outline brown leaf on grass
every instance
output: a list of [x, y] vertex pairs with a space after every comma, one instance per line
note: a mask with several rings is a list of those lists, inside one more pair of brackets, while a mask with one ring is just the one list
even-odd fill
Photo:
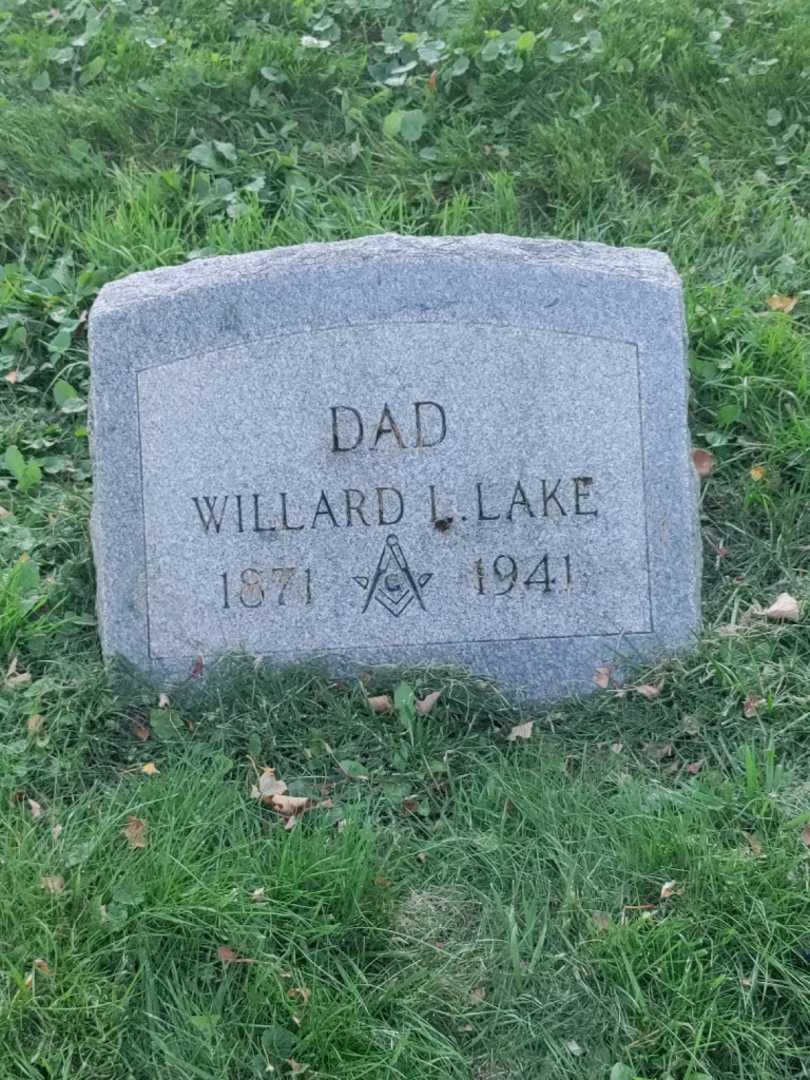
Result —
[[276, 777], [274, 769], [269, 767], [264, 769], [256, 784], [251, 788], [251, 795], [273, 810], [284, 819], [284, 828], [289, 831], [295, 827], [300, 816], [313, 809], [328, 809], [335, 805], [329, 797], [320, 802], [308, 796], [295, 796], [287, 794], [288, 788], [285, 782]]
[[254, 959], [241, 957], [229, 946], [220, 946], [217, 950], [217, 958], [225, 964], [251, 964], [256, 962]]
[[130, 848], [135, 849], [145, 849], [147, 845], [147, 837], [148, 825], [146, 821], [134, 816], [129, 816], [127, 825], [121, 829], [121, 833], [128, 841]]
[[613, 924], [611, 916], [605, 912], [594, 912], [592, 915], [592, 920], [597, 927], [599, 929], [604, 931], [609, 929]]
[[150, 738], [151, 732], [148, 724], [140, 721], [133, 721], [132, 728], [132, 733], [139, 741], [144, 742]]
[[526, 740], [530, 739], [532, 735], [534, 721], [528, 721], [512, 728], [507, 736], [507, 741], [513, 742], [519, 739]]
[[772, 311], [777, 311], [789, 314], [793, 311], [798, 302], [798, 296], [791, 296], [780, 294], [774, 294], [767, 299], [767, 306]]
[[157, 775], [159, 771], [156, 765], [153, 761], [149, 761], [143, 765], [141, 771], [149, 777]]
[[707, 478], [712, 474], [716, 461], [714, 454], [707, 450], [699, 448], [693, 448], [691, 454], [694, 467], [698, 476], [702, 478]]
[[437, 88], [438, 71], [435, 68], [431, 73], [427, 81], [428, 88], [431, 92], [435, 92]]
[[612, 668], [609, 664], [596, 667], [593, 679], [596, 686], [603, 689], [607, 689], [610, 685]]
[[273, 768], [266, 767], [251, 790], [251, 796], [256, 799], [260, 800], [268, 806], [273, 798], [273, 797], [284, 794], [287, 790], [287, 786], [285, 782], [277, 778]]
[[648, 700], [653, 700], [660, 696], [663, 686], [663, 682], [656, 684], [644, 684], [635, 688], [637, 693]]
[[763, 846], [760, 840], [754, 835], [744, 831], [743, 834], [745, 837], [751, 854], [756, 858], [764, 858], [764, 853]]
[[692, 775], [697, 775], [702, 769], [705, 764], [705, 759], [699, 759], [699, 760], [692, 762], [687, 765], [687, 772]]
[[304, 1005], [307, 1005], [311, 996], [311, 990], [305, 987], [293, 987], [288, 990], [288, 997], [292, 999], [300, 999]]
[[428, 715], [432, 710], [441, 695], [442, 691], [440, 690], [429, 693], [421, 700], [416, 702], [415, 707], [416, 712], [422, 716]]
[[47, 891], [54, 894], [63, 892], [65, 887], [65, 881], [63, 876], [59, 875], [50, 875], [41, 877], [40, 883], [41, 887]]
[[392, 884], [391, 880], [387, 879], [383, 873], [380, 873], [375, 876], [374, 880], [374, 884], [382, 888], [389, 888]]
[[30, 798], [26, 799], [31, 815], [35, 819], [39, 818], [44, 814], [44, 809], [41, 804]]
[[746, 718], [751, 718], [756, 715], [760, 707], [763, 702], [763, 698], [755, 694], [749, 694], [746, 698], [743, 704], [743, 713]]
[[39, 714], [32, 714], [28, 719], [26, 723], [26, 729], [28, 734], [33, 737], [42, 733], [45, 725], [45, 717]]
[[765, 467], [761, 465], [758, 465], [751, 468], [750, 475], [754, 481], [759, 482], [765, 477], [766, 471]]
[[682, 896], [684, 892], [683, 888], [677, 889], [677, 881], [671, 881], [665, 882], [660, 891], [660, 899], [663, 900], [669, 899], [675, 896]]
[[644, 748], [645, 752], [656, 760], [660, 761], [672, 756], [674, 752], [674, 748], [671, 742], [648, 743]]
[[797, 600], [787, 592], [779, 594], [778, 598], [762, 613], [769, 619], [773, 621], [788, 621], [795, 622], [799, 620], [799, 605]]
[[284, 794], [279, 794], [271, 797], [270, 804], [274, 810], [284, 817], [290, 817], [302, 814], [307, 810], [312, 808], [316, 805], [315, 801], [308, 797], [304, 796], [292, 796]]
[[30, 990], [34, 988], [35, 982], [35, 978], [37, 973], [50, 977], [53, 973], [46, 961], [42, 959], [34, 959], [33, 966], [31, 971], [26, 977], [24, 983], [25, 987]]
[[367, 703], [372, 711], [378, 713], [387, 713], [393, 711], [393, 703], [390, 695], [380, 695], [367, 697]]
[[800, 837], [802, 842], [806, 847], [810, 848], [810, 823], [808, 823], [803, 829]]
[[18, 659], [15, 655], [11, 661], [6, 674], [6, 684], [11, 687], [15, 688], [30, 684], [32, 677], [30, 673], [26, 672], [18, 672]]

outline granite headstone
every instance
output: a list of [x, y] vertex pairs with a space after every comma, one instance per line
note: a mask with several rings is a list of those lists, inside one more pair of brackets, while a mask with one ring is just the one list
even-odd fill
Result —
[[667, 256], [655, 251], [496, 236], [415, 239], [387, 235], [209, 259], [133, 275], [103, 287], [90, 319], [92, 380], [93, 530], [100, 634], [105, 655], [122, 657], [162, 684], [232, 651], [243, 650], [277, 664], [316, 660], [341, 673], [377, 665], [452, 664], [494, 678], [510, 693], [548, 700], [594, 689], [594, 671], [649, 662], [690, 645], [700, 625], [699, 548], [695, 482], [689, 454], [684, 316], [680, 281]]

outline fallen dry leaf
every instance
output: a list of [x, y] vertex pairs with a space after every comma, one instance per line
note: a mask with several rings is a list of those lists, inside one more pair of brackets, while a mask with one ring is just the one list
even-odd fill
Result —
[[33, 737], [39, 734], [43, 731], [45, 723], [45, 717], [39, 714], [33, 714], [28, 719], [26, 723], [26, 728], [29, 735]]
[[805, 846], [810, 847], [810, 822], [803, 829], [801, 835], [801, 841]]
[[160, 693], [158, 700], [158, 708], [163, 709], [169, 707], [170, 703], [170, 699], [166, 693]]
[[393, 883], [388, 879], [387, 879], [383, 873], [380, 873], [374, 877], [374, 884], [380, 887], [385, 888], [390, 887]]
[[217, 958], [225, 964], [251, 964], [256, 961], [253, 959], [240, 957], [233, 949], [228, 946], [220, 946], [217, 950]]
[[427, 86], [430, 91], [435, 92], [437, 88], [438, 69], [434, 69], [431, 73], [427, 81]]
[[684, 890], [676, 888], [678, 882], [674, 881], [665, 882], [661, 889], [660, 897], [663, 901], [674, 896], [679, 896], [683, 895]]
[[798, 296], [791, 296], [779, 294], [774, 294], [767, 299], [767, 305], [771, 311], [779, 311], [789, 315], [793, 311], [798, 302]]
[[59, 875], [42, 876], [40, 883], [42, 888], [51, 893], [60, 893], [64, 891], [65, 883], [63, 876]]
[[32, 817], [36, 819], [41, 817], [44, 812], [44, 807], [35, 800], [28, 798], [27, 803]]
[[268, 804], [274, 796], [284, 794], [287, 790], [287, 786], [285, 782], [277, 778], [273, 768], [268, 767], [264, 769], [257, 782], [251, 789], [251, 796]]
[[610, 686], [612, 667], [608, 665], [604, 665], [596, 667], [593, 679], [596, 686], [600, 688], [605, 689]]
[[10, 515], [10, 511], [6, 508], [0, 505], [0, 519], [4, 518]]
[[387, 713], [393, 711], [393, 703], [390, 695], [381, 695], [377, 696], [372, 696], [367, 698], [367, 702], [372, 711], [378, 713]]
[[284, 827], [288, 832], [295, 828], [301, 815], [310, 810], [331, 808], [335, 805], [329, 797], [320, 802], [308, 796], [295, 796], [287, 794], [288, 788], [285, 782], [276, 777], [274, 769], [269, 767], [264, 769], [256, 784], [251, 788], [251, 795], [276, 812], [284, 819]]
[[661, 761], [666, 758], [672, 756], [674, 752], [674, 748], [671, 742], [650, 743], [644, 747], [645, 752], [656, 760]]
[[757, 482], [761, 481], [764, 477], [766, 473], [766, 470], [764, 466], [759, 465], [751, 468], [750, 473], [752, 479]]
[[715, 464], [715, 455], [705, 449], [695, 448], [692, 451], [692, 458], [695, 469], [699, 477], [706, 478], [712, 474]]
[[295, 999], [300, 999], [304, 1005], [307, 1005], [311, 996], [311, 990], [305, 987], [293, 987], [288, 990], [288, 997]]
[[47, 962], [43, 959], [35, 959], [33, 965], [36, 970], [47, 976], [51, 976], [52, 972]]
[[156, 764], [152, 761], [145, 763], [142, 767], [142, 772], [148, 776], [153, 776], [158, 775], [159, 771]]
[[635, 688], [636, 692], [648, 700], [652, 700], [660, 696], [663, 685], [663, 683], [659, 683], [657, 684], [644, 684]]
[[757, 858], [765, 857], [762, 843], [756, 836], [747, 832], [742, 833], [745, 837], [749, 848], [752, 855]]
[[287, 1064], [289, 1065], [292, 1076], [301, 1074], [310, 1068], [309, 1064], [302, 1063], [292, 1059], [287, 1059]]
[[132, 724], [132, 733], [138, 740], [143, 742], [146, 741], [150, 738], [151, 732], [149, 726], [145, 723], [137, 721]]
[[702, 769], [705, 763], [705, 759], [699, 759], [699, 760], [692, 762], [687, 765], [687, 772], [693, 775], [697, 775]]
[[799, 606], [798, 602], [794, 597], [787, 593], [781, 593], [773, 603], [762, 613], [769, 619], [773, 621], [786, 621], [795, 622], [799, 620]]
[[25, 672], [18, 672], [18, 659], [15, 655], [8, 668], [6, 675], [6, 684], [11, 687], [17, 687], [26, 685], [30, 683], [32, 679], [31, 673]]
[[507, 736], [507, 741], [513, 742], [519, 739], [527, 740], [531, 738], [532, 734], [534, 721], [528, 721], [520, 725], [513, 727]]
[[749, 694], [746, 698], [743, 704], [743, 712], [745, 717], [748, 718], [755, 716], [758, 711], [760, 706], [763, 702], [763, 698], [755, 694]]
[[282, 794], [271, 796], [270, 804], [279, 814], [285, 817], [289, 817], [301, 814], [315, 805], [313, 800], [308, 797], [302, 796], [293, 796]]
[[441, 695], [441, 691], [435, 691], [427, 695], [421, 700], [416, 702], [415, 707], [417, 713], [423, 716], [430, 713]]
[[612, 925], [612, 920], [610, 914], [603, 912], [594, 912], [592, 915], [592, 919], [595, 925], [601, 930], [608, 930]]
[[148, 825], [146, 821], [134, 816], [129, 816], [127, 825], [121, 829], [121, 833], [128, 841], [130, 848], [135, 849], [144, 849], [147, 845], [147, 837]]

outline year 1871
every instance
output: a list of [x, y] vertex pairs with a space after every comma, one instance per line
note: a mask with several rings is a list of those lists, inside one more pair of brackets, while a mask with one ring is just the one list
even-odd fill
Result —
[[278, 567], [263, 569], [250, 567], [244, 569], [233, 578], [226, 572], [221, 573], [223, 610], [238, 605], [252, 610], [267, 604], [284, 607], [289, 604], [308, 605], [312, 604], [312, 573], [309, 567], [300, 572], [297, 567]]

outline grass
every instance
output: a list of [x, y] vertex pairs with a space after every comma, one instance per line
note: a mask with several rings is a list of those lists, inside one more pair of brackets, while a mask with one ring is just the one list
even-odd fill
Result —
[[[690, 0], [582, 3], [326, 0], [322, 3], [177, 0], [152, 7], [128, 0], [98, 6], [0, 0], [0, 452], [0, 662], [0, 1076], [3, 1080], [263, 1077], [554, 1080], [794, 1080], [810, 1076], [810, 850], [801, 837], [810, 817], [810, 579], [810, 116], [810, 31], [804, 0], [741, 0], [713, 10]], [[237, 659], [229, 681], [159, 708], [155, 692], [131, 680], [112, 684], [97, 653], [88, 529], [86, 312], [102, 283], [123, 274], [200, 256], [391, 230], [415, 234], [497, 231], [656, 246], [667, 251], [686, 280], [694, 441], [717, 457], [702, 494], [705, 634], [695, 653], [638, 677], [664, 686], [653, 701], [630, 690], [521, 713], [480, 682], [444, 671], [376, 675], [370, 689], [400, 693], [395, 713], [371, 714], [360, 685], [336, 685], [316, 672], [264, 673]], [[249, 793], [257, 771], [271, 764], [295, 793], [334, 804], [310, 811], [291, 832]], [[803, 605], [800, 623], [779, 625], [749, 614], [787, 590]], [[409, 690], [443, 694], [427, 718], [414, 714]], [[131, 817], [147, 823], [146, 848], [132, 848], [123, 832]], [[503, 734], [532, 718], [532, 739], [509, 744]], [[768, 308], [772, 294], [799, 298], [790, 314]]]

